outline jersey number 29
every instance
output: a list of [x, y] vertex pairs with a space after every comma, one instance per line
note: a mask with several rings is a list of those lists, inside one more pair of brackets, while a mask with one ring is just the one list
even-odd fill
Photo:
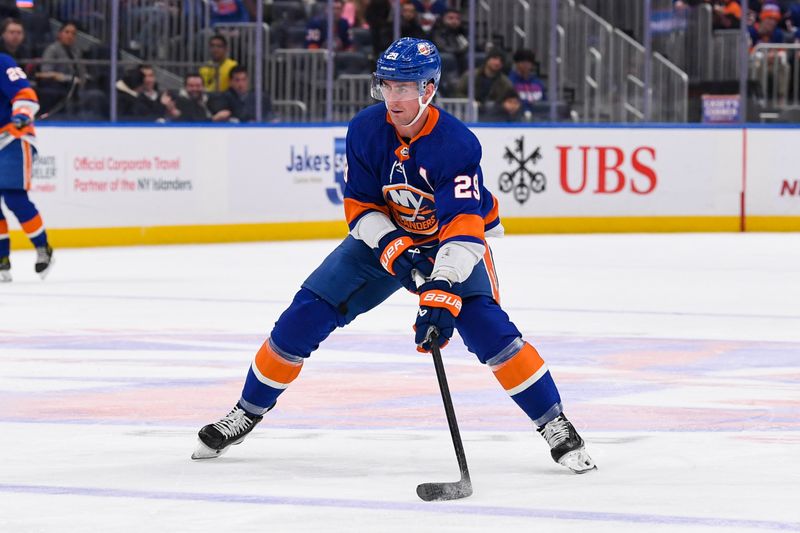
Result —
[[460, 175], [455, 178], [455, 198], [468, 199], [473, 198], [480, 201], [480, 192], [478, 179], [478, 175], [476, 174], [472, 177], [465, 175]]
[[24, 71], [19, 67], [11, 67], [6, 70], [6, 74], [9, 80], [13, 82], [17, 81], [21, 79], [26, 79], [27, 77]]

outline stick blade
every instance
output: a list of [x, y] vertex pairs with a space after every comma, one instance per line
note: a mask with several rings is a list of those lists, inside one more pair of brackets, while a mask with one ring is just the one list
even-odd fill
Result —
[[458, 482], [424, 483], [417, 486], [417, 495], [424, 501], [445, 501], [465, 498], [470, 496], [473, 492], [472, 486], [470, 480], [463, 480]]

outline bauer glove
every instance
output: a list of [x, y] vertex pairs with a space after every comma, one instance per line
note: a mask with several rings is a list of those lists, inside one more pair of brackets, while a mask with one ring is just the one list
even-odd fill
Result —
[[433, 269], [433, 260], [425, 255], [419, 247], [415, 246], [412, 239], [399, 230], [395, 230], [383, 237], [374, 251], [384, 269], [394, 276], [407, 290], [418, 294], [416, 285], [412, 276], [412, 271], [416, 270], [426, 278], [430, 275]]
[[416, 333], [415, 338], [417, 350], [424, 353], [431, 351], [431, 333], [436, 330], [440, 348], [444, 347], [452, 336], [454, 331], [455, 319], [460, 313], [462, 306], [462, 301], [460, 295], [460, 283], [452, 284], [447, 280], [441, 278], [426, 282], [419, 287], [420, 303], [414, 328]]

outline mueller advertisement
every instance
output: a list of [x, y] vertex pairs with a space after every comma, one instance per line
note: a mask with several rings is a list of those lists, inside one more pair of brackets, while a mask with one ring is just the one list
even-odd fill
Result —
[[[86, 229], [193, 227], [195, 232], [244, 225], [289, 231], [300, 224], [312, 229], [301, 236], [310, 237], [344, 233], [342, 197], [345, 181], [345, 127], [317, 125], [310, 127], [271, 127], [257, 128], [39, 127], [40, 152], [35, 166], [31, 197], [40, 205], [48, 230], [74, 232]], [[794, 169], [781, 164], [780, 149], [788, 154], [800, 139], [800, 131], [690, 128], [477, 128], [473, 129], [483, 145], [483, 180], [500, 202], [501, 214], [509, 231], [739, 231], [743, 211], [773, 230], [800, 229], [800, 176], [790, 174]], [[254, 235], [269, 238], [270, 231]]]

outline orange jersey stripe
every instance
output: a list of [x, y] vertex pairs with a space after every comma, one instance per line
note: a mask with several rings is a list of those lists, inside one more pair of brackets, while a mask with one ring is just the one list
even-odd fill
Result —
[[266, 341], [255, 355], [254, 366], [263, 377], [277, 385], [287, 385], [293, 381], [299, 374], [301, 370], [303, 362], [291, 362], [277, 354], [269, 345], [269, 341]]
[[546, 369], [544, 361], [533, 346], [526, 342], [523, 347], [516, 355], [492, 369], [497, 379], [506, 391], [512, 394], [512, 391], [529, 380], [542, 370]]
[[499, 282], [493, 262], [492, 254], [488, 244], [485, 244], [484, 263], [486, 268], [490, 283], [494, 300], [500, 305]]
[[25, 222], [20, 223], [24, 231], [28, 234], [34, 233], [39, 230], [43, 227], [43, 223], [40, 215], [38, 214], [29, 220]]
[[350, 223], [367, 211], [372, 210], [379, 211], [389, 216], [389, 211], [388, 207], [370, 203], [362, 202], [349, 198], [345, 198], [344, 201], [345, 214], [348, 224]]
[[4, 238], [7, 238], [9, 229], [8, 225], [7, 220], [3, 219], [1, 220], [0, 221], [0, 235], [4, 235], [3, 239]]
[[484, 239], [484, 219], [477, 215], [457, 215], [447, 224], [442, 227], [439, 234], [439, 240], [442, 242], [454, 237], [461, 236], [470, 236], [482, 240]]
[[12, 98], [11, 103], [15, 102], [19, 100], [27, 100], [35, 102], [38, 102], [38, 98], [35, 91], [31, 88], [24, 88], [17, 92], [15, 96]]
[[29, 142], [22, 141], [23, 159], [23, 168], [24, 190], [29, 190], [30, 188], [32, 177], [32, 170], [33, 156], [31, 146]]
[[492, 196], [493, 202], [493, 206], [489, 213], [484, 217], [484, 224], [488, 225], [493, 222], [499, 218], [499, 205], [496, 197]]

